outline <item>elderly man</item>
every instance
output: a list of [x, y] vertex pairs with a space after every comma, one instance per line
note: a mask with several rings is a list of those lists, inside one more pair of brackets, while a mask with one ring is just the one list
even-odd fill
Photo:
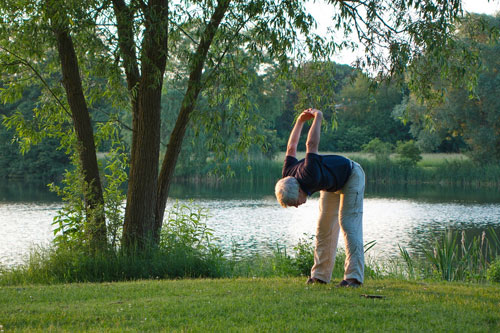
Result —
[[[335, 155], [319, 155], [318, 150], [323, 116], [321, 111], [314, 109], [306, 109], [298, 118], [290, 135], [281, 179], [276, 184], [275, 193], [278, 200], [283, 207], [293, 206], [297, 207], [306, 202], [308, 196], [320, 190], [319, 209], [320, 213], [316, 233], [316, 240], [313, 266], [307, 283], [326, 283], [330, 282], [335, 260], [339, 233], [342, 228], [346, 247], [346, 256], [344, 278], [337, 286], [344, 287], [358, 287], [364, 282], [364, 255], [362, 226], [363, 204], [365, 184], [365, 173], [359, 164], [341, 156]], [[314, 119], [308, 134], [306, 145], [306, 158], [299, 161], [296, 157], [297, 147], [304, 123], [310, 119]]]

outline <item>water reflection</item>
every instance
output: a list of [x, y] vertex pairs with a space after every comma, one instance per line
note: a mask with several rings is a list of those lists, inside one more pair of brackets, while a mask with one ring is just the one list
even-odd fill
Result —
[[54, 202], [59, 200], [56, 194], [49, 191], [47, 186], [47, 182], [39, 181], [35, 181], [25, 182], [0, 179], [0, 202]]
[[0, 264], [8, 266], [19, 263], [28, 255], [30, 249], [35, 246], [44, 246], [49, 244], [53, 236], [51, 224], [58, 208], [60, 204], [48, 203], [40, 201], [28, 203], [10, 203], [0, 202]]

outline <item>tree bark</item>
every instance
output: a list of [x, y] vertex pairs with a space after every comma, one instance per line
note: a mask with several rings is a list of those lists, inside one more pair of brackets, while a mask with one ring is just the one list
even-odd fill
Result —
[[57, 27], [55, 31], [63, 78], [62, 80], [66, 93], [72, 116], [74, 128], [77, 138], [79, 158], [83, 172], [84, 182], [84, 197], [87, 217], [85, 233], [88, 238], [90, 247], [93, 250], [103, 249], [107, 243], [107, 238], [104, 208], [104, 201], [97, 160], [93, 131], [89, 114], [83, 91], [77, 57], [75, 51], [73, 42], [68, 30], [63, 28]]
[[[130, 169], [122, 244], [128, 250], [142, 249], [153, 241], [153, 230], [157, 197], [160, 140], [161, 108], [161, 94], [166, 63], [168, 28], [168, 4], [166, 0], [153, 0], [149, 2], [145, 14], [146, 22], [141, 56], [142, 72], [140, 77], [135, 83], [135, 52], [129, 52], [134, 42], [126, 34], [127, 40], [123, 40], [123, 33], [119, 36], [123, 43], [120, 44], [122, 55], [124, 55], [124, 63], [128, 65], [126, 69], [129, 87], [132, 96], [133, 124], [133, 137], [132, 141]], [[114, 0], [117, 4], [123, 0]]]
[[187, 88], [175, 126], [171, 134], [163, 162], [159, 178], [156, 209], [155, 213], [154, 230], [154, 241], [159, 242], [160, 233], [169, 192], [170, 185], [182, 144], [191, 112], [194, 110], [199, 93], [202, 87], [201, 82], [202, 72], [208, 52], [220, 24], [230, 4], [230, 0], [220, 0], [212, 16], [210, 21], [206, 27], [196, 51], [193, 55], [190, 65], [190, 75]]

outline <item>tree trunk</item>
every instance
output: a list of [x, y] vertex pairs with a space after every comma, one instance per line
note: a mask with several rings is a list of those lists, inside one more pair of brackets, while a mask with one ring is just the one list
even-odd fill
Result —
[[190, 65], [190, 75], [187, 88], [176, 123], [170, 138], [164, 158], [159, 179], [156, 209], [154, 227], [154, 238], [155, 242], [159, 242], [160, 233], [169, 192], [170, 185], [182, 144], [191, 112], [194, 110], [199, 93], [202, 87], [201, 81], [203, 69], [207, 54], [220, 24], [230, 4], [230, 0], [220, 0], [212, 16], [210, 21], [206, 27], [196, 51], [192, 57]]
[[55, 32], [63, 77], [62, 81], [65, 89], [72, 116], [74, 128], [77, 138], [79, 158], [83, 172], [84, 182], [84, 197], [87, 217], [85, 233], [88, 238], [90, 247], [93, 250], [103, 249], [107, 243], [107, 237], [104, 210], [104, 204], [102, 188], [99, 173], [93, 131], [87, 105], [84, 97], [77, 58], [72, 39], [67, 29], [56, 28]]
[[[126, 69], [129, 87], [132, 96], [133, 122], [133, 137], [132, 141], [130, 169], [122, 244], [128, 250], [142, 249], [152, 243], [157, 195], [159, 161], [161, 112], [161, 95], [166, 59], [168, 31], [168, 3], [164, 0], [151, 0], [145, 12], [146, 22], [141, 57], [142, 73], [138, 82], [134, 83], [134, 70], [136, 61], [133, 57], [130, 47], [134, 50], [133, 40], [123, 40], [122, 36], [126, 35], [131, 26], [125, 28], [119, 36], [123, 41], [120, 45], [125, 64], [130, 63]], [[118, 6], [123, 0], [115, 0]], [[138, 92], [134, 99], [134, 91]]]
[[159, 152], [160, 134], [160, 109], [161, 85], [156, 89], [146, 88], [147, 84], [141, 81], [138, 97], [137, 119], [133, 123], [134, 137], [131, 153], [130, 169], [125, 217], [122, 241], [122, 245], [127, 249], [142, 248], [150, 242], [153, 234], [154, 210], [156, 199], [156, 190], [158, 179]]
[[136, 44], [133, 38], [133, 17], [124, 0], [113, 0], [113, 7], [117, 18], [120, 52], [123, 58], [129, 91], [132, 97], [133, 129], [130, 170], [122, 245], [129, 249], [140, 249], [149, 244], [158, 244], [160, 232], [171, 180], [181, 147], [190, 113], [194, 108], [201, 86], [201, 74], [207, 54], [216, 32], [229, 6], [230, 0], [220, 0], [203, 34], [197, 49], [190, 62], [191, 71], [187, 91], [173, 132], [170, 139], [159, 179], [158, 176], [160, 137], [161, 92], [168, 48], [168, 2], [164, 0], [151, 0], [145, 12], [145, 30], [141, 56], [142, 73], [139, 78], [138, 64], [135, 56]]

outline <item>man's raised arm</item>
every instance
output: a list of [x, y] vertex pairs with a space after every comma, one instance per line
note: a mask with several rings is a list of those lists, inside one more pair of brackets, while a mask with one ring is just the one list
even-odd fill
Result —
[[306, 144], [306, 153], [313, 153], [318, 154], [319, 150], [319, 146], [321, 130], [321, 126], [323, 115], [321, 111], [314, 109], [308, 109], [309, 114], [314, 118], [313, 122], [309, 131]]
[[286, 155], [289, 156], [296, 157], [297, 148], [300, 137], [304, 122], [308, 120], [313, 118], [315, 116], [310, 112], [311, 108], [302, 112], [298, 118], [292, 130], [288, 141]]

